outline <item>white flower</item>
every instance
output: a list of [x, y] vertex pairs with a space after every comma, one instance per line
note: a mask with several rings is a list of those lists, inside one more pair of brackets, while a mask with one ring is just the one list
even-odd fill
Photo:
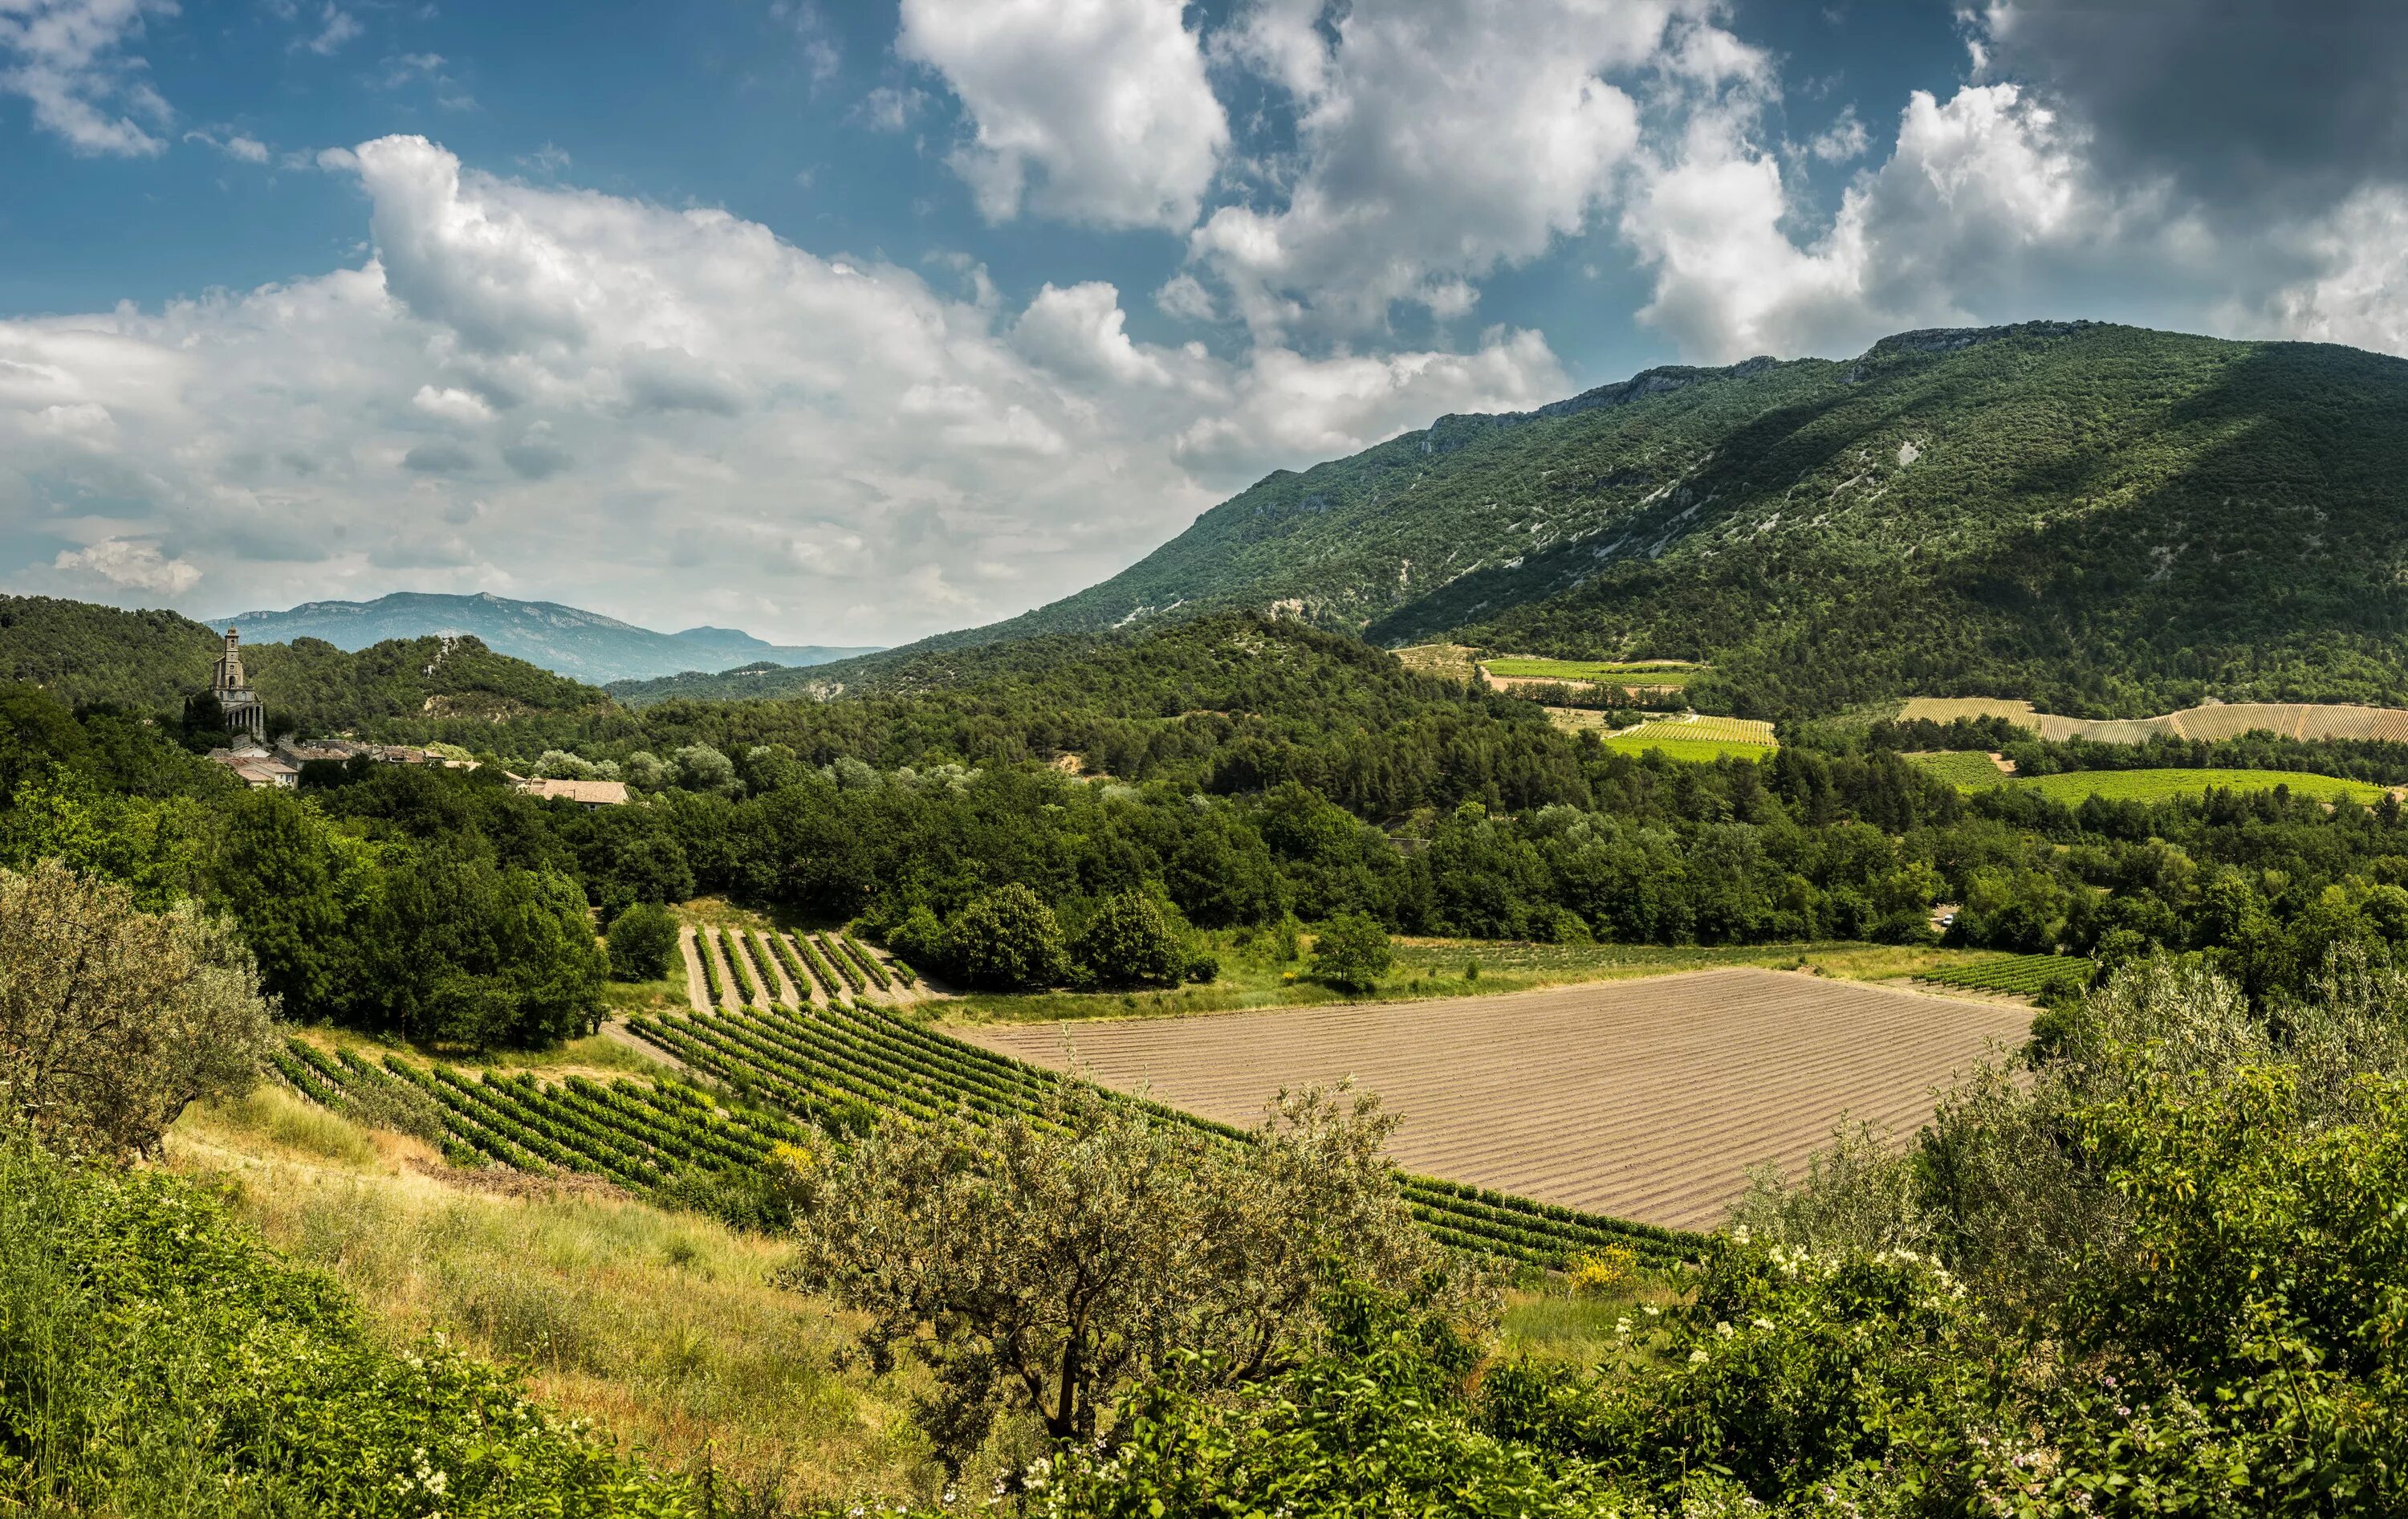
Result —
[[1770, 1320], [1760, 1317], [1751, 1319], [1751, 1326], [1756, 1329], [1769, 1331], [1774, 1327]]
[[1734, 1332], [1732, 1326], [1727, 1322], [1718, 1322], [1715, 1326], [1715, 1330], [1719, 1338], [1727, 1339], [1730, 1338]]
[[1692, 1351], [1688, 1360], [1691, 1365], [1698, 1365], [1704, 1364], [1709, 1358], [1706, 1350], [1699, 1348]]

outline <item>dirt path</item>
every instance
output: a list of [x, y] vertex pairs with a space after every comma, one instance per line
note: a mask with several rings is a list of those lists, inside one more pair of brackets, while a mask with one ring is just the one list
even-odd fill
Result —
[[1254, 1124], [1277, 1089], [1352, 1077], [1403, 1119], [1390, 1151], [1408, 1168], [1557, 1203], [1676, 1227], [1719, 1225], [1752, 1165], [1770, 1160], [1795, 1170], [1844, 1115], [1908, 1132], [1929, 1117], [1932, 1089], [1972, 1065], [1991, 1039], [2016, 1041], [2028, 1030], [2030, 1009], [1759, 969], [1733, 968], [1479, 997], [1214, 1014], [1187, 1018], [960, 1027], [951, 1031], [985, 1047], [1059, 1068], [1074, 1061], [1100, 1080], [1228, 1123]]
[[774, 982], [774, 994], [785, 1006], [799, 1007], [810, 1005], [811, 998], [798, 988], [775, 953], [764, 941], [772, 936], [756, 931], [754, 936], [756, 943], [761, 943], [761, 952], [758, 958], [766, 967]]
[[707, 996], [707, 985], [699, 955], [695, 928], [689, 924], [681, 926], [680, 939], [685, 968], [688, 999], [693, 1011], [706, 1013], [713, 1010]]

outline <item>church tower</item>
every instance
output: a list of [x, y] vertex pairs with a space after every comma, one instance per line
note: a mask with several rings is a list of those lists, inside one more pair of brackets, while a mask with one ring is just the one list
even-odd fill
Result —
[[223, 651], [214, 665], [211, 692], [221, 705], [228, 731], [244, 735], [257, 742], [265, 742], [264, 709], [258, 698], [249, 688], [240, 653], [236, 630], [229, 625], [224, 635]]

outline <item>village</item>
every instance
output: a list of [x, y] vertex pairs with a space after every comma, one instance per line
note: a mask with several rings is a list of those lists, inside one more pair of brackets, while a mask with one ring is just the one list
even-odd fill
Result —
[[[417, 746], [364, 741], [346, 736], [310, 739], [286, 734], [268, 740], [265, 707], [249, 683], [240, 652], [238, 630], [227, 627], [221, 654], [214, 663], [209, 694], [223, 715], [224, 728], [236, 742], [210, 750], [206, 756], [253, 788], [295, 789], [305, 766], [314, 762], [426, 765], [474, 770], [480, 763], [453, 745]], [[513, 788], [540, 799], [562, 799], [585, 809], [623, 805], [630, 800], [625, 783], [617, 781], [528, 778], [503, 771], [504, 778]]]

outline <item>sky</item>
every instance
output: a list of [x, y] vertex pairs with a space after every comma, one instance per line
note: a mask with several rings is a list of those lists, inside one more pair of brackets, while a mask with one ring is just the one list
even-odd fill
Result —
[[1977, 7], [1891, 0], [692, 0], [688, 5], [389, 0], [0, 0], [0, 589], [214, 614], [412, 589], [557, 600], [661, 629], [731, 624], [782, 642], [891, 643], [1014, 614], [1113, 574], [1263, 474], [1343, 455], [1454, 411], [1520, 409], [1664, 364], [1852, 353], [1903, 329], [2081, 316], [2231, 337], [2319, 339], [2408, 355], [2408, 6], [2390, 0], [2020, 0]]

